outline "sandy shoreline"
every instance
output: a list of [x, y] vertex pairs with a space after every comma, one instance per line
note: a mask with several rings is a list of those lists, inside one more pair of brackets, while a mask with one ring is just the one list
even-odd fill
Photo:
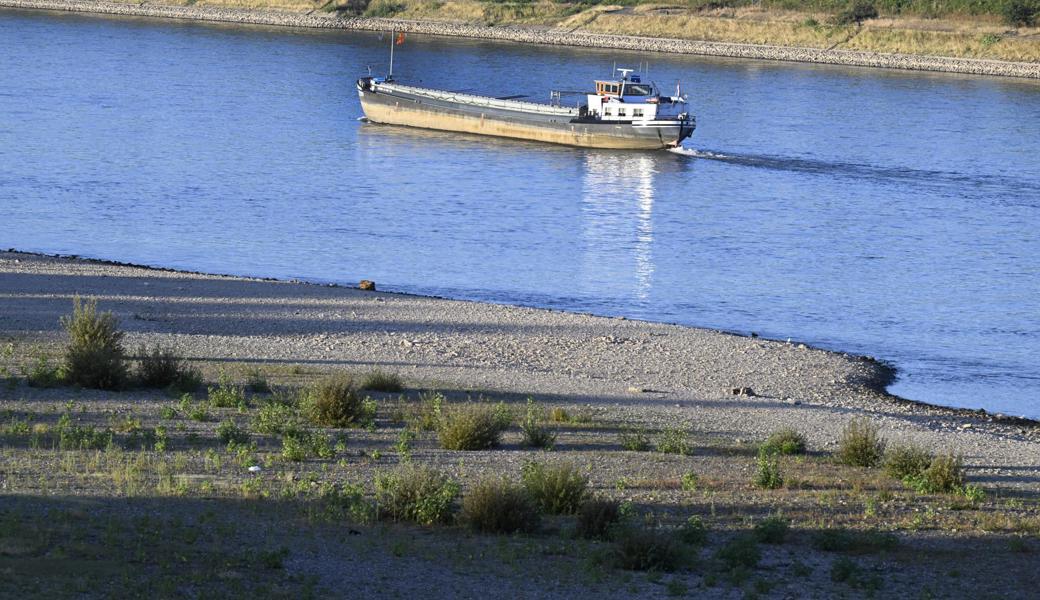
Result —
[[[746, 440], [755, 440], [784, 425], [804, 430], [814, 447], [833, 448], [844, 424], [858, 413], [872, 416], [892, 441], [911, 440], [932, 447], [946, 447], [964, 455], [972, 476], [985, 484], [1034, 488], [1040, 480], [1040, 429], [1032, 421], [995, 419], [991, 416], [906, 402], [881, 391], [891, 374], [885, 366], [868, 359], [781, 342], [742, 337], [722, 332], [623, 319], [279, 281], [206, 275], [24, 253], [0, 252], [0, 336], [21, 346], [53, 343], [62, 338], [57, 318], [68, 312], [74, 294], [97, 297], [102, 308], [115, 312], [128, 336], [128, 345], [164, 343], [199, 361], [308, 364], [323, 369], [380, 367], [425, 386], [465, 390], [491, 390], [596, 406], [617, 418], [651, 426], [679, 422]], [[733, 388], [750, 387], [754, 395], [733, 395]]]
[[989, 60], [879, 53], [845, 50], [787, 47], [584, 33], [575, 31], [521, 27], [494, 27], [433, 21], [415, 21], [363, 17], [345, 18], [324, 14], [186, 6], [165, 6], [160, 4], [136, 3], [132, 4], [85, 0], [0, 0], [0, 7], [81, 12], [102, 14], [197, 20], [226, 23], [374, 31], [395, 30], [421, 34], [542, 44], [753, 59], [998, 76], [1040, 79], [1040, 64]]

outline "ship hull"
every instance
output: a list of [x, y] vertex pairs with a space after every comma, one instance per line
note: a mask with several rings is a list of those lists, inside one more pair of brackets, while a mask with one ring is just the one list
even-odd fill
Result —
[[650, 121], [645, 124], [605, 123], [579, 119], [577, 110], [523, 102], [493, 101], [481, 106], [444, 98], [445, 93], [436, 94], [413, 92], [406, 86], [365, 86], [359, 81], [360, 101], [366, 117], [370, 122], [511, 138], [591, 148], [650, 150], [676, 146], [693, 132], [693, 121]]

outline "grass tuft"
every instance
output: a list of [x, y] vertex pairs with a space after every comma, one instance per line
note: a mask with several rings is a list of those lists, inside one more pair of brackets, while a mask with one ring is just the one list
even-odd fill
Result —
[[477, 403], [442, 405], [438, 425], [438, 436], [441, 447], [450, 450], [463, 450], [468, 451], [492, 449], [500, 445], [502, 433], [511, 425], [512, 416], [503, 404]]
[[837, 455], [838, 462], [849, 466], [872, 467], [878, 466], [883, 459], [885, 448], [885, 442], [879, 435], [879, 427], [868, 419], [864, 418], [853, 418], [846, 426], [842, 434]]
[[755, 538], [761, 543], [774, 544], [782, 544], [785, 540], [789, 530], [789, 522], [785, 519], [779, 516], [771, 516], [756, 524], [754, 531]]
[[579, 537], [587, 539], [606, 539], [613, 527], [617, 525], [621, 519], [620, 503], [616, 500], [601, 498], [589, 498], [582, 503], [577, 512], [577, 520], [575, 533]]
[[786, 428], [773, 432], [762, 445], [761, 448], [772, 454], [787, 455], [804, 454], [807, 448], [806, 437], [792, 428]]
[[118, 321], [110, 312], [98, 313], [95, 299], [83, 300], [77, 296], [73, 302], [73, 313], [59, 320], [69, 337], [69, 344], [65, 352], [64, 371], [67, 382], [87, 388], [111, 390], [119, 389], [125, 385], [127, 378], [127, 370], [122, 343], [124, 335], [118, 328]]
[[453, 517], [455, 500], [459, 493], [459, 485], [445, 474], [433, 468], [406, 463], [391, 471], [378, 474], [375, 479], [376, 498], [379, 512], [382, 517], [398, 521], [409, 521], [422, 525], [430, 525], [449, 521]]
[[403, 388], [402, 380], [397, 374], [384, 372], [380, 370], [373, 370], [364, 377], [360, 387], [364, 390], [392, 393], [402, 392]]
[[374, 423], [375, 405], [361, 396], [352, 377], [344, 373], [334, 373], [319, 380], [305, 390], [302, 396], [301, 406], [309, 421], [315, 425], [327, 427], [363, 427]]
[[552, 465], [536, 462], [529, 462], [523, 466], [522, 473], [523, 485], [544, 511], [553, 514], [572, 514], [577, 512], [588, 496], [588, 479], [573, 463], [561, 463]]
[[535, 404], [532, 398], [529, 397], [527, 401], [527, 407], [524, 419], [520, 425], [522, 437], [522, 445], [534, 448], [539, 448], [548, 451], [554, 447], [557, 435], [556, 432], [551, 429], [541, 421], [540, 417], [541, 411]]
[[657, 451], [663, 453], [684, 455], [687, 456], [693, 454], [693, 447], [689, 440], [689, 434], [687, 430], [679, 427], [664, 430], [658, 439], [656, 446]]
[[784, 480], [779, 465], [779, 458], [774, 454], [767, 452], [764, 445], [759, 451], [757, 461], [757, 468], [754, 481], [755, 485], [763, 489], [777, 489], [783, 486]]
[[140, 385], [153, 388], [170, 388], [183, 393], [196, 391], [202, 384], [202, 374], [177, 356], [172, 349], [160, 346], [153, 347], [150, 351], [142, 345], [138, 350], [138, 367], [137, 380]]
[[618, 531], [609, 555], [615, 567], [628, 570], [672, 572], [681, 566], [686, 556], [684, 549], [674, 536], [663, 530], [631, 527], [625, 527]]
[[889, 475], [900, 480], [919, 477], [931, 464], [933, 457], [932, 453], [915, 444], [907, 444], [892, 447], [886, 451], [883, 465], [885, 472]]

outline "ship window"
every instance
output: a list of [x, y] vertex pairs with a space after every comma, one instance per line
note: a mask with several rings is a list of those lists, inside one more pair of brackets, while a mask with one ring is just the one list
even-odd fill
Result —
[[619, 108], [618, 111], [618, 115], [619, 117], [623, 117], [626, 116], [626, 109], [622, 108]]
[[612, 116], [612, 112], [611, 108], [607, 107], [605, 107], [603, 112], [604, 116]]
[[633, 109], [633, 117], [643, 117], [643, 109]]
[[651, 86], [646, 84], [629, 84], [625, 86], [624, 96], [648, 96], [652, 94]]
[[619, 91], [619, 86], [615, 84], [609, 86], [609, 92], [613, 94], [617, 94]]

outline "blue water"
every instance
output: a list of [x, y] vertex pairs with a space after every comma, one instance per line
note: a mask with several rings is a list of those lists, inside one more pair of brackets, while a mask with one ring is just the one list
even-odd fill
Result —
[[877, 356], [900, 369], [892, 392], [915, 400], [1040, 417], [1040, 84], [1026, 81], [532, 46], [411, 36], [398, 51], [395, 72], [399, 80], [493, 95], [523, 94], [546, 99], [550, 89], [585, 89], [613, 65], [650, 60], [650, 77], [666, 88], [681, 80], [700, 123], [686, 155], [586, 150], [364, 124], [352, 80], [368, 66], [385, 70], [387, 41], [375, 34], [295, 31], [0, 10], [0, 246], [217, 272], [351, 283], [369, 277], [384, 289], [593, 312], [740, 331]]

